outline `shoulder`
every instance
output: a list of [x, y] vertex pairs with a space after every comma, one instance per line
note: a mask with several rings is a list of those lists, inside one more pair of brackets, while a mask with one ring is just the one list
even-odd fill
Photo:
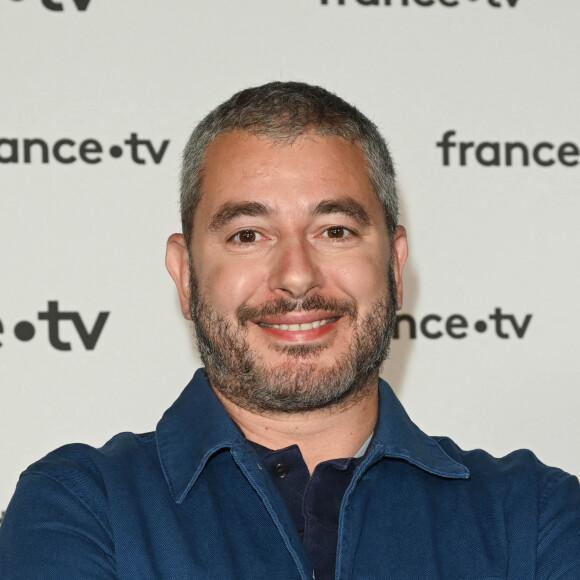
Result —
[[60, 497], [60, 501], [72, 501], [80, 503], [99, 520], [103, 521], [107, 519], [109, 490], [114, 482], [123, 476], [126, 471], [139, 471], [156, 460], [155, 437], [153, 433], [138, 435], [131, 433], [121, 433], [113, 438], [100, 448], [96, 448], [89, 445], [77, 443], [65, 445], [53, 451], [27, 468], [21, 475], [13, 502], [23, 495], [22, 490], [26, 489], [38, 498], [42, 497], [55, 501]]
[[111, 498], [127, 478], [126, 473], [135, 473], [135, 477], [141, 476], [145, 466], [151, 463], [156, 456], [153, 434], [139, 435], [124, 433], [116, 436], [100, 448], [79, 444], [66, 445], [52, 452], [26, 469], [21, 476], [0, 528], [0, 576], [14, 578], [50, 577], [55, 578], [111, 578], [115, 577], [115, 554], [114, 527], [111, 515]]
[[106, 470], [109, 465], [114, 463], [118, 466], [121, 461], [130, 461], [139, 456], [148, 453], [148, 447], [154, 446], [155, 440], [155, 433], [137, 434], [126, 432], [116, 435], [101, 447], [97, 448], [83, 443], [74, 443], [65, 445], [51, 452], [28, 467], [22, 475], [35, 473], [66, 480], [75, 473], [83, 473], [95, 475], [102, 470]]
[[154, 458], [156, 454], [155, 433], [137, 434], [127, 432], [116, 435], [101, 447], [97, 448], [86, 444], [76, 443], [65, 445], [51, 452], [28, 467], [21, 475], [21, 479], [31, 476], [38, 476], [50, 479], [61, 484], [72, 492], [76, 490], [82, 491], [86, 490], [86, 483], [88, 479], [96, 484], [104, 486], [107, 479], [111, 474], [129, 466], [147, 462], [147, 458]]
[[577, 477], [555, 467], [548, 466], [541, 462], [531, 450], [523, 449], [514, 451], [503, 457], [498, 458], [480, 449], [465, 451], [450, 439], [445, 437], [433, 437], [448, 455], [468, 468], [471, 474], [470, 481], [474, 488], [488, 497], [500, 498], [505, 505], [513, 508], [517, 505], [533, 506], [539, 529], [549, 529], [556, 520], [559, 526], [573, 528], [577, 539], [580, 540], [580, 484]]
[[558, 468], [548, 466], [541, 462], [533, 452], [527, 449], [516, 450], [502, 457], [496, 457], [481, 449], [464, 450], [448, 437], [432, 437], [438, 444], [451, 458], [467, 467], [470, 471], [472, 478], [487, 479], [497, 484], [504, 482], [511, 484], [516, 480], [530, 483], [534, 481], [547, 492], [561, 480], [569, 478], [578, 481], [575, 477]]

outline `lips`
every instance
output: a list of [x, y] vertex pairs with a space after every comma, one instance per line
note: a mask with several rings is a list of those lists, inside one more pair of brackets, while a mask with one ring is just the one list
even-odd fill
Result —
[[306, 329], [313, 329], [327, 326], [329, 322], [335, 322], [342, 317], [347, 317], [352, 321], [356, 320], [357, 313], [355, 305], [349, 301], [340, 301], [315, 294], [299, 301], [286, 298], [281, 298], [256, 306], [241, 305], [238, 311], [238, 321], [241, 326], [251, 323], [276, 330], [282, 330], [283, 325], [287, 325], [291, 331], [301, 330], [294, 325], [306, 325], [318, 322], [318, 326], [304, 327]]
[[265, 327], [274, 328], [279, 330], [296, 332], [299, 331], [305, 331], [314, 329], [325, 325], [331, 322], [335, 322], [339, 317], [330, 317], [322, 319], [318, 320], [315, 320], [311, 322], [295, 323], [283, 323], [277, 324], [273, 323], [259, 322], [258, 325]]

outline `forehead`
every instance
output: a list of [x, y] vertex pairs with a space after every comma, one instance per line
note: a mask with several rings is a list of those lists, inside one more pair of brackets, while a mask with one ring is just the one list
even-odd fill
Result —
[[265, 137], [242, 131], [232, 131], [218, 136], [207, 149], [203, 171], [202, 195], [198, 209], [209, 210], [226, 202], [249, 200], [267, 202], [273, 206], [291, 201], [295, 204], [309, 200], [315, 202], [320, 195], [325, 198], [338, 197], [364, 198], [369, 204], [378, 203], [369, 177], [365, 155], [360, 145], [335, 136], [326, 137], [311, 133], [301, 135], [289, 144], [275, 142]]

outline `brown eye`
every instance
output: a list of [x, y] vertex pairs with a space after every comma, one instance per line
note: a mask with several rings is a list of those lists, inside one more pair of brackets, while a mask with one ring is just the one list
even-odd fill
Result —
[[259, 235], [256, 231], [252, 230], [244, 230], [237, 233], [232, 239], [240, 243], [253, 243], [257, 241]]
[[329, 238], [338, 239], [343, 238], [345, 235], [345, 228], [341, 227], [332, 227], [327, 229], [327, 234]]
[[240, 241], [245, 242], [253, 242], [257, 239], [256, 238], [255, 232], [251, 231], [245, 231], [240, 233]]

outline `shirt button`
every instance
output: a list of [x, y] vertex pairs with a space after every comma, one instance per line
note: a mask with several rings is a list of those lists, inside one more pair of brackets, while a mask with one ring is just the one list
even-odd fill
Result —
[[274, 466], [274, 474], [279, 478], [284, 478], [289, 472], [290, 468], [287, 464], [281, 463], [279, 463]]

